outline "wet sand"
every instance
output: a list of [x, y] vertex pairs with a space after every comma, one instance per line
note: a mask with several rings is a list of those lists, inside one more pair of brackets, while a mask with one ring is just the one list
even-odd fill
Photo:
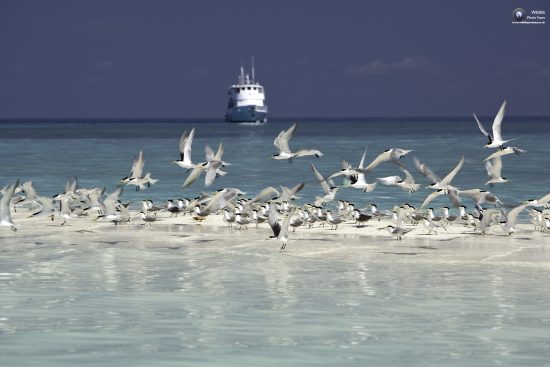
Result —
[[461, 224], [447, 225], [446, 230], [440, 229], [437, 234], [428, 235], [426, 229], [421, 226], [404, 226], [415, 230], [403, 236], [403, 240], [396, 240], [385, 230], [379, 230], [392, 222], [386, 221], [369, 221], [365, 227], [358, 227], [351, 221], [339, 225], [337, 230], [331, 230], [327, 224], [323, 227], [316, 224], [313, 228], [301, 227], [290, 233], [290, 239], [285, 251], [280, 251], [280, 242], [269, 238], [271, 231], [267, 223], [260, 224], [259, 229], [252, 223], [247, 229], [229, 228], [220, 215], [211, 215], [204, 221], [197, 221], [188, 215], [169, 218], [168, 212], [158, 214], [158, 220], [150, 225], [143, 223], [137, 212], [131, 211], [135, 215], [130, 222], [117, 225], [87, 217], [71, 218], [62, 226], [62, 219], [56, 217], [53, 222], [48, 218], [28, 218], [25, 212], [14, 213], [14, 221], [19, 229], [15, 232], [6, 227], [1, 228], [0, 236], [3, 243], [22, 246], [59, 245], [86, 246], [93, 243], [108, 246], [137, 246], [177, 248], [181, 246], [195, 246], [207, 252], [222, 248], [238, 251], [261, 252], [313, 258], [333, 258], [339, 261], [416, 262], [460, 264], [477, 263], [541, 267], [550, 269], [550, 234], [534, 231], [531, 224], [519, 224], [521, 230], [509, 237], [496, 225], [490, 228], [484, 236]]

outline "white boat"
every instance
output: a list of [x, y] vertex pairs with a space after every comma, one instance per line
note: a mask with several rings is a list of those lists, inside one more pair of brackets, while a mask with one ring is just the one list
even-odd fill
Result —
[[228, 91], [229, 99], [227, 110], [225, 117], [225, 122], [261, 124], [267, 122], [267, 116], [268, 108], [265, 104], [265, 93], [264, 88], [260, 83], [255, 80], [254, 65], [252, 65], [252, 72], [251, 77], [244, 69], [241, 65], [238, 83], [231, 86]]

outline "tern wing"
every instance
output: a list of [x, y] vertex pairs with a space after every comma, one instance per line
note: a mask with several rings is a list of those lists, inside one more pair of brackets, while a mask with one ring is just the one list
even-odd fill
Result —
[[205, 148], [205, 158], [207, 162], [209, 162], [215, 159], [215, 155], [212, 149], [209, 145], [206, 145]]
[[531, 204], [523, 204], [514, 208], [508, 212], [507, 217], [507, 224], [508, 224], [512, 226], [516, 223], [517, 218], [520, 212], [524, 210], [526, 207], [530, 205]]
[[26, 196], [26, 200], [32, 200], [38, 197], [38, 195], [34, 187], [33, 186], [33, 181], [28, 181], [24, 183], [23, 182], [22, 187], [25, 192]]
[[302, 190], [306, 183], [302, 182], [301, 183], [297, 185], [290, 189], [287, 187], [281, 186], [282, 191], [281, 192], [280, 196], [278, 197], [278, 201], [287, 201], [287, 202], [294, 199], [295, 198], [295, 194]]
[[121, 196], [124, 188], [120, 187], [115, 190], [115, 191], [108, 195], [104, 201], [105, 211], [104, 215], [115, 214], [117, 210], [116, 206], [116, 202], [120, 199]]
[[344, 159], [342, 159], [341, 162], [341, 168], [344, 170], [348, 169], [352, 169], [352, 166]]
[[221, 162], [222, 161], [222, 157], [224, 152], [224, 148], [223, 143], [220, 143], [218, 149], [214, 158], [216, 160]]
[[278, 202], [286, 201], [290, 201], [292, 196], [290, 189], [284, 186], [280, 186], [281, 188], [281, 193], [279, 197], [277, 199]]
[[296, 157], [312, 156], [314, 155], [318, 157], [322, 157], [323, 155], [323, 153], [318, 150], [314, 149], [301, 149], [296, 152]]
[[288, 229], [291, 218], [296, 208], [292, 208], [288, 215], [281, 226], [281, 228], [278, 238], [280, 238], [288, 236]]
[[232, 190], [221, 191], [213, 195], [211, 199], [204, 209], [205, 211], [214, 212], [219, 210], [225, 207], [238, 195], [238, 191], [230, 189]]
[[441, 181], [441, 179], [436, 175], [433, 172], [425, 163], [421, 163], [416, 157], [413, 160], [416, 167], [419, 171], [421, 173], [433, 183], [436, 183]]
[[537, 200], [539, 206], [543, 206], [547, 204], [550, 199], [550, 193], [541, 198], [542, 199]]
[[378, 155], [365, 169], [366, 172], [362, 172], [364, 173], [368, 172], [372, 170], [380, 164], [387, 161], [391, 159], [391, 152], [390, 150], [386, 150], [386, 151]]
[[75, 193], [78, 187], [78, 181], [76, 176], [74, 177], [69, 177], [65, 185], [64, 189], [64, 193], [66, 194], [70, 193], [71, 194]]
[[143, 152], [141, 149], [138, 155], [138, 156], [134, 161], [132, 166], [130, 178], [141, 178], [143, 168], [144, 164], [144, 157]]
[[181, 135], [179, 144], [180, 158], [182, 161], [184, 158], [185, 150], [185, 146], [187, 139], [189, 135], [187, 131], [183, 131], [185, 132]]
[[423, 203], [421, 204], [420, 209], [423, 209], [428, 206], [429, 203], [438, 197], [443, 195], [445, 194], [444, 190], [437, 190], [439, 191], [435, 191], [427, 196]]
[[453, 189], [447, 191], [447, 196], [448, 196], [450, 201], [454, 207], [460, 207], [461, 203], [461, 201], [457, 190]]
[[501, 106], [496, 116], [495, 117], [492, 127], [494, 140], [498, 141], [502, 141], [501, 130], [501, 126], [503, 118], [505, 113], [506, 105], [507, 101], [505, 100]]
[[493, 139], [492, 139], [491, 135], [487, 132], [477, 117], [475, 113], [473, 113], [473, 116], [475, 119], [481, 132], [489, 139], [488, 144], [491, 144]]
[[298, 184], [294, 186], [294, 187], [290, 189], [291, 195], [295, 195], [296, 194], [300, 191], [305, 187], [305, 183], [303, 182], [302, 182]]
[[64, 193], [66, 193], [70, 191], [72, 184], [72, 179], [73, 178], [69, 177], [64, 187]]
[[289, 140], [291, 139], [296, 128], [298, 123], [294, 123], [289, 129], [281, 131], [277, 137], [274, 142], [274, 144], [280, 152], [289, 153], [291, 152], [289, 146]]
[[276, 207], [275, 209], [275, 205], [271, 205], [268, 214], [268, 222], [273, 232], [273, 237], [278, 237], [281, 230], [281, 226], [278, 221], [278, 213]]
[[497, 156], [486, 162], [485, 168], [486, 168], [488, 176], [491, 178], [497, 178], [501, 176], [502, 166], [502, 160], [500, 156]]
[[471, 189], [469, 190], [460, 190], [460, 194], [469, 197], [474, 198], [478, 197], [481, 193], [482, 191], [479, 189]]
[[312, 164], [311, 163], [312, 170], [314, 173], [323, 190], [325, 194], [329, 194], [330, 193], [330, 189], [329, 184], [318, 171], [314, 165]]
[[484, 161], [486, 162], [492, 159], [497, 157], [501, 157], [505, 155], [511, 154], [514, 152], [510, 150], [505, 150], [499, 149], [493, 153], [489, 156], [482, 161]]
[[204, 165], [197, 165], [191, 172], [186, 179], [183, 184], [183, 188], [185, 188], [191, 186], [200, 176], [204, 169]]
[[511, 147], [511, 150], [512, 148], [514, 154], [519, 155], [527, 152], [528, 151], [515, 147]]
[[7, 187], [3, 197], [0, 200], [0, 221], [3, 222], [11, 223], [10, 203], [16, 188], [19, 186], [19, 180], [18, 180]]
[[460, 170], [462, 167], [464, 163], [464, 157], [463, 155], [461, 159], [455, 168], [442, 180], [440, 181], [442, 182], [439, 183], [448, 185], [450, 184], [452, 180]]
[[368, 144], [365, 149], [360, 162], [358, 168], [362, 169], [364, 168], [364, 164], [366, 157], [368, 146]]
[[35, 210], [31, 213], [29, 217], [38, 216], [43, 216], [49, 214], [53, 212], [56, 210], [53, 199], [48, 197], [38, 197], [35, 202], [36, 202], [41, 206], [36, 210]]
[[260, 201], [264, 201], [268, 198], [274, 195], [278, 198], [281, 194], [275, 188], [271, 187], [266, 187], [248, 203], [246, 204], [249, 205]]
[[208, 187], [212, 185], [217, 176], [217, 171], [220, 166], [221, 168], [221, 162], [219, 161], [214, 161], [210, 163], [210, 166], [207, 171], [205, 178], [205, 186]]
[[400, 169], [405, 173], [405, 180], [403, 180], [404, 183], [409, 184], [415, 184], [415, 180], [411, 173], [406, 169], [404, 168]]
[[[192, 148], [192, 144], [194, 136], [195, 128], [193, 128], [188, 135], [184, 144], [182, 153], [183, 155], [182, 159], [185, 163], [192, 164], [191, 154]], [[180, 146], [180, 152], [181, 150], [181, 144]]]

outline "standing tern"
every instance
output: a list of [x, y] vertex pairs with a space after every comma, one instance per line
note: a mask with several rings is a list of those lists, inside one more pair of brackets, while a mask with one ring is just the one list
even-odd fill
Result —
[[344, 218], [341, 216], [333, 216], [331, 211], [329, 209], [327, 212], [327, 218], [326, 220], [333, 228], [330, 229], [336, 230], [338, 227], [338, 225], [344, 222]]
[[401, 240], [403, 235], [405, 235], [410, 232], [414, 230], [414, 228], [412, 229], [406, 229], [398, 226], [388, 225], [388, 226], [384, 228], [379, 228], [382, 229], [387, 229], [390, 234], [397, 237], [396, 238], [397, 240]]

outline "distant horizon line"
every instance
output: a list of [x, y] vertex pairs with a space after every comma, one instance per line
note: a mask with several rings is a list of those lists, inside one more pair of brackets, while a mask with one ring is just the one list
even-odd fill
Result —
[[[11, 122], [224, 122], [224, 118], [206, 117], [12, 117], [4, 118], [0, 117], [0, 123]], [[311, 117], [272, 117], [268, 119], [268, 122], [309, 121], [332, 121], [336, 120], [347, 121], [363, 121], [386, 120], [426, 120], [430, 121], [441, 120], [472, 119], [472, 115], [436, 116], [420, 116], [341, 116], [319, 117], [309, 116]], [[514, 115], [504, 117], [511, 120], [527, 119], [532, 120], [537, 119], [545, 119], [550, 118], [550, 115]], [[493, 120], [494, 116], [486, 115], [478, 115], [482, 118], [489, 118]]]

